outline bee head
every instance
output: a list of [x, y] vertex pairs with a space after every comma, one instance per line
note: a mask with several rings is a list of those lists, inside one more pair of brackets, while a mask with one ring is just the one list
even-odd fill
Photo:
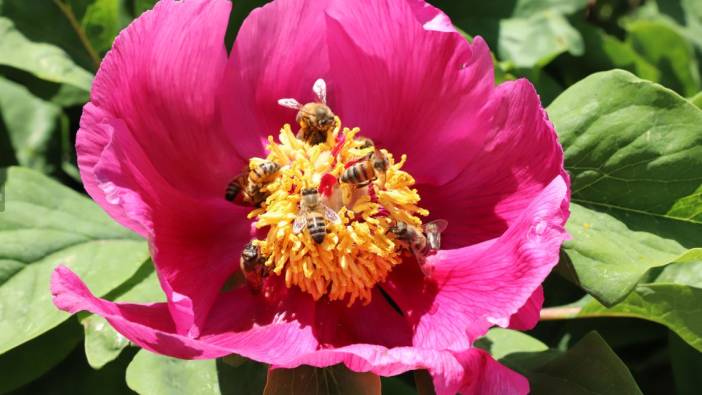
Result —
[[259, 248], [251, 242], [249, 242], [244, 248], [242, 252], [242, 257], [246, 262], [251, 261], [255, 259], [259, 256]]

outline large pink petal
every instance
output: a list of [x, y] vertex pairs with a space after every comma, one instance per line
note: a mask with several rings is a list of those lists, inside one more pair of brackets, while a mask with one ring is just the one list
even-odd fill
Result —
[[480, 147], [483, 123], [480, 110], [493, 89], [494, 82], [492, 60], [486, 44], [480, 37], [471, 45], [459, 34], [446, 26], [447, 17], [422, 1], [401, 1], [379, 0], [368, 2], [335, 2], [328, 11], [329, 17], [327, 24], [330, 62], [330, 101], [346, 124], [361, 127], [361, 133], [374, 139], [379, 146], [386, 147], [395, 155], [408, 154], [407, 169], [421, 182], [440, 185], [454, 178], [466, 165]]
[[231, 3], [224, 0], [190, 0], [182, 2], [163, 0], [151, 11], [143, 14], [122, 32], [102, 64], [94, 83], [90, 103], [86, 105], [77, 138], [78, 161], [85, 186], [91, 196], [118, 221], [149, 238], [157, 268], [178, 330], [183, 333], [197, 334], [222, 283], [237, 268], [236, 255], [249, 236], [244, 209], [234, 208], [224, 200], [223, 193], [230, 178], [238, 172], [243, 164], [232, 150], [232, 140], [219, 123], [216, 111], [216, 88], [221, 84], [227, 56], [223, 41]]
[[422, 197], [422, 205], [430, 210], [432, 218], [446, 218], [449, 222], [449, 227], [442, 237], [445, 249], [461, 247], [497, 237], [521, 216], [522, 211], [530, 204], [553, 179], [560, 175], [568, 179], [563, 168], [563, 154], [553, 127], [541, 106], [539, 98], [532, 85], [526, 79], [503, 83], [486, 100], [486, 104], [480, 111], [484, 114], [483, 135], [479, 151], [471, 157], [468, 164], [455, 179], [439, 187], [432, 185], [417, 185]]
[[415, 326], [413, 345], [417, 347], [458, 350], [467, 349], [477, 337], [481, 336], [493, 325], [508, 326], [510, 319], [528, 300], [558, 261], [559, 248], [566, 235], [563, 227], [568, 215], [568, 192], [565, 180], [559, 176], [538, 195], [504, 234], [497, 239], [460, 249], [440, 251], [437, 255], [428, 259], [434, 270], [431, 281], [426, 280], [415, 264], [406, 263], [391, 273], [388, 281], [384, 286]]
[[[386, 347], [381, 345], [357, 343], [339, 347], [318, 343], [311, 323], [319, 324], [310, 297], [294, 290], [274, 303], [253, 295], [246, 289], [240, 289], [223, 296], [212, 309], [210, 320], [199, 339], [178, 334], [165, 303], [143, 305], [111, 302], [94, 297], [76, 275], [64, 266], [60, 266], [53, 272], [51, 285], [54, 303], [60, 308], [71, 313], [86, 310], [105, 317], [116, 330], [136, 344], [150, 351], [185, 359], [210, 359], [234, 353], [279, 367], [292, 368], [303, 365], [322, 367], [343, 363], [352, 370], [362, 372], [370, 371], [379, 375], [390, 376], [416, 369], [427, 369], [433, 377], [437, 395], [453, 394], [460, 390], [472, 394], [499, 394], [498, 389], [504, 389], [511, 393], [523, 393], [525, 379], [497, 363], [481, 350], [471, 349], [456, 353], [446, 351], [409, 347]], [[371, 322], [378, 317], [373, 314], [365, 316], [366, 320], [351, 325], [359, 327], [364, 324], [382, 332], [379, 322]]]
[[178, 334], [165, 303], [142, 305], [126, 303], [115, 303], [94, 297], [76, 275], [64, 266], [60, 266], [53, 272], [51, 285], [54, 303], [60, 308], [71, 313], [86, 310], [105, 317], [115, 329], [140, 347], [162, 354], [187, 359], [208, 359], [235, 353], [266, 363], [276, 363], [290, 361], [305, 353], [313, 352], [318, 345], [310, 325], [311, 299], [306, 295], [293, 295], [285, 302], [289, 315], [278, 313], [280, 306], [271, 306], [262, 299], [252, 296], [248, 289], [241, 288], [221, 298], [212, 310], [213, 322], [199, 338]]

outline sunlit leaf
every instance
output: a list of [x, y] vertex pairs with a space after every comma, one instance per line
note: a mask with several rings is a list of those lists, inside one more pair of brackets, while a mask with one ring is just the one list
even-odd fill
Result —
[[[610, 305], [622, 299], [633, 286], [631, 282], [612, 283], [611, 278], [638, 282], [638, 275], [666, 258], [652, 251], [674, 255], [702, 244], [699, 234], [702, 230], [702, 205], [700, 199], [702, 180], [702, 112], [688, 101], [662, 86], [642, 80], [623, 70], [595, 74], [569, 88], [549, 106], [548, 113], [556, 128], [565, 151], [566, 168], [572, 176], [572, 201], [592, 211], [574, 209], [574, 217], [568, 228], [575, 236], [565, 244], [565, 250], [573, 264], [580, 284], [602, 302]], [[597, 238], [602, 241], [614, 233], [621, 233], [625, 244], [635, 239], [649, 248], [624, 255], [614, 250], [613, 243], [591, 242]], [[619, 244], [616, 248], [625, 250], [631, 246]], [[627, 231], [646, 233], [631, 234]]]
[[564, 16], [585, 8], [587, 0], [566, 0], [562, 1], [548, 0], [506, 0], [490, 1], [472, 0], [459, 2], [447, 0], [432, 1], [451, 16], [454, 23], [464, 31], [472, 36], [481, 35], [497, 53], [500, 60], [511, 61], [516, 67], [531, 67], [535, 65], [545, 65], [561, 53], [569, 52], [575, 55], [582, 55], [583, 51], [582, 37], [570, 24]]
[[700, 79], [698, 67], [693, 48], [681, 35], [663, 23], [642, 20], [627, 24], [627, 42], [644, 58], [658, 69], [660, 73], [660, 83], [686, 96], [694, 94], [700, 90]]
[[42, 100], [34, 96], [23, 86], [0, 77], [0, 114], [14, 149], [14, 154], [20, 165], [30, 167], [45, 172], [51, 171], [51, 165], [47, 157], [49, 153], [49, 145], [54, 134], [58, 131], [60, 110], [57, 106]]
[[14, 23], [10, 19], [0, 16], [0, 64], [21, 69], [33, 74], [42, 79], [54, 82], [69, 84], [85, 90], [89, 90], [92, 82], [92, 74], [75, 64], [64, 50], [56, 46], [40, 42], [33, 42], [16, 29]]
[[632, 230], [623, 222], [608, 213], [589, 209], [573, 202], [571, 206], [571, 215], [566, 227], [572, 238], [565, 243], [564, 247], [577, 276], [577, 282], [592, 295], [604, 303], [610, 305], [623, 299], [636, 285], [649, 269], [677, 262], [702, 261], [702, 248], [687, 250], [674, 240], [666, 239], [653, 233]]
[[614, 306], [608, 308], [593, 300], [585, 305], [578, 316], [585, 317], [626, 317], [639, 318], [659, 323], [669, 328], [689, 344], [698, 350], [702, 352], [702, 316], [699, 312], [699, 303], [702, 297], [702, 289], [683, 285], [665, 283], [641, 284], [621, 302]]
[[7, 351], [53, 328], [69, 317], [67, 313], [59, 311], [52, 303], [49, 282], [52, 271], [59, 264], [65, 264], [85, 281], [96, 295], [104, 295], [130, 278], [139, 267], [148, 257], [148, 250], [145, 242], [133, 233], [114, 222], [91, 200], [34, 171], [22, 168], [10, 168], [0, 179], [5, 178], [5, 211], [0, 214], [0, 353]]
[[261, 394], [265, 382], [267, 367], [263, 365], [249, 361], [236, 368], [217, 360], [185, 360], [167, 357], [141, 350], [134, 358], [127, 369], [126, 380], [129, 387], [133, 390], [142, 395], [257, 395]]

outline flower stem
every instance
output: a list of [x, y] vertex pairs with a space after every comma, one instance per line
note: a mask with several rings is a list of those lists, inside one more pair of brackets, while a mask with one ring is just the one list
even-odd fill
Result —
[[99, 56], [91, 44], [85, 32], [79, 23], [70, 5], [61, 0], [52, 0], [62, 12], [68, 20], [72, 27], [95, 66], [95, 70], [98, 69], [101, 61]]
[[543, 321], [559, 320], [575, 318], [579, 314], [582, 309], [579, 307], [553, 307], [551, 308], [545, 308], [541, 310], [540, 316], [540, 320]]

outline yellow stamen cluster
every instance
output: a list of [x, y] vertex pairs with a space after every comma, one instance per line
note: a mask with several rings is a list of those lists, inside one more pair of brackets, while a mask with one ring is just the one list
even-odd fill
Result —
[[[337, 117], [336, 127], [324, 143], [312, 146], [296, 138], [288, 124], [281, 129], [278, 143], [269, 135], [268, 154], [266, 158], [252, 158], [249, 166], [255, 166], [264, 160], [276, 162], [282, 166], [276, 179], [264, 187], [269, 195], [262, 207], [254, 210], [248, 216], [256, 219], [256, 228], [268, 228], [267, 238], [256, 241], [272, 274], [284, 276], [286, 287], [297, 286], [317, 299], [325, 295], [331, 300], [342, 300], [347, 297], [349, 305], [358, 300], [369, 303], [373, 287], [384, 280], [393, 267], [401, 262], [401, 244], [389, 230], [398, 220], [420, 227], [422, 222], [418, 216], [427, 216], [428, 212], [416, 205], [420, 199], [416, 190], [412, 189], [415, 180], [401, 169], [406, 159], [405, 154], [397, 164], [391, 154], [384, 150], [390, 165], [386, 173], [373, 182], [374, 198], [368, 188], [336, 183], [330, 195], [323, 198], [323, 203], [337, 212], [341, 220], [340, 224], [327, 223], [328, 233], [321, 244], [314, 243], [307, 229], [295, 234], [292, 226], [300, 211], [300, 191], [304, 188], [318, 188], [326, 174], [330, 174], [338, 180], [348, 164], [365, 157], [374, 151], [373, 147], [363, 147], [364, 141], [356, 138], [359, 128], [341, 130], [341, 122]], [[343, 145], [336, 143], [341, 132]]]

